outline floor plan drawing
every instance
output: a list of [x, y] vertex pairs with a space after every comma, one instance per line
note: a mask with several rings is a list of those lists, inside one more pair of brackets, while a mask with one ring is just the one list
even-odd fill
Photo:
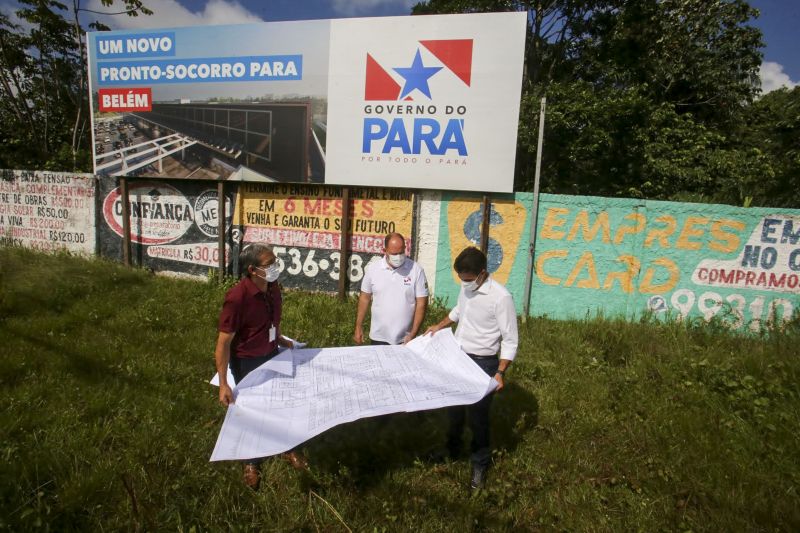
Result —
[[459, 347], [450, 329], [432, 335], [419, 337], [404, 346], [363, 346], [314, 349], [287, 350], [252, 372], [234, 389], [235, 403], [229, 406], [211, 457], [212, 461], [245, 459], [270, 456], [287, 451], [332, 427], [366, 417], [405, 411], [414, 411], [474, 403], [495, 389], [497, 383], [482, 371]]

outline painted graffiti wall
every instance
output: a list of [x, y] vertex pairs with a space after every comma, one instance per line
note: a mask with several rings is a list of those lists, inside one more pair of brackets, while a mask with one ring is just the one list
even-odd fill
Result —
[[[453, 262], [459, 253], [468, 246], [480, 246], [483, 219], [482, 206], [482, 195], [443, 193], [440, 208], [438, 251], [436, 259], [435, 294], [451, 305], [455, 304], [460, 289], [459, 281], [452, 268]], [[524, 286], [528, 244], [529, 227], [528, 206], [513, 195], [493, 195], [489, 217], [488, 268], [493, 277], [508, 287]], [[518, 297], [515, 301], [518, 310], [522, 310], [521, 301]]]
[[[131, 180], [129, 184], [131, 255], [131, 263], [155, 270], [200, 276], [207, 275], [209, 268], [218, 268], [219, 201], [216, 182], [196, 180]], [[99, 197], [102, 214], [98, 230], [101, 256], [121, 261], [123, 256], [123, 224], [121, 191], [117, 179], [100, 179]], [[234, 195], [226, 191], [226, 263], [230, 272], [232, 237], [230, 233]]]
[[280, 280], [287, 287], [326, 291], [337, 291], [340, 269], [348, 268], [349, 290], [358, 290], [367, 264], [381, 257], [386, 233], [399, 232], [406, 237], [407, 254], [411, 252], [413, 225], [413, 193], [404, 189], [350, 188], [350, 253], [344, 266], [340, 254], [343, 205], [342, 188], [333, 186], [262, 183], [242, 183], [236, 204], [234, 218], [242, 233], [244, 243], [265, 242], [273, 245], [282, 272]]
[[[542, 195], [539, 210], [531, 305], [531, 314], [562, 318], [579, 318], [596, 315], [636, 317], [647, 311], [663, 317], [718, 319], [732, 329], [749, 328], [756, 331], [763, 325], [774, 325], [789, 318], [800, 309], [800, 210], [756, 208], [745, 209], [728, 206], [549, 195]], [[532, 206], [532, 194], [520, 193], [493, 203], [490, 219], [489, 271], [509, 288], [521, 310], [527, 264], [529, 214]], [[436, 295], [453, 304], [459, 287], [452, 271], [452, 259], [466, 245], [479, 242], [482, 217], [479, 198], [444, 195], [440, 212], [440, 234], [437, 257]]]
[[[634, 318], [650, 313], [665, 318], [717, 320], [732, 329], [757, 331], [780, 324], [800, 312], [800, 209], [755, 208], [544, 194], [540, 196], [530, 307], [531, 315], [555, 318], [583, 318], [598, 315]], [[446, 305], [454, 305], [460, 288], [451, 263], [463, 248], [480, 243], [483, 218], [481, 194], [382, 188], [350, 188], [349, 252], [346, 261], [340, 257], [344, 189], [334, 185], [251, 182], [226, 182], [225, 187], [225, 261], [227, 274], [238, 274], [237, 255], [244, 244], [264, 241], [274, 247], [282, 273], [280, 280], [288, 288], [336, 292], [341, 271], [347, 269], [350, 291], [358, 291], [367, 264], [381, 259], [385, 234], [396, 231], [406, 236], [407, 252], [425, 268], [431, 293]], [[101, 255], [121, 262], [123, 242], [122, 204], [118, 179], [96, 180], [92, 175], [26, 171], [0, 171], [0, 244]], [[158, 271], [204, 276], [218, 267], [219, 200], [216, 181], [148, 179], [129, 179], [131, 263]], [[521, 313], [528, 265], [532, 194], [519, 193], [512, 195], [492, 195], [489, 222], [488, 271], [509, 288]]]
[[57, 172], [0, 170], [0, 243], [25, 247], [45, 251], [66, 250], [73, 253], [94, 254], [96, 249], [95, 230], [95, 179], [92, 175]]

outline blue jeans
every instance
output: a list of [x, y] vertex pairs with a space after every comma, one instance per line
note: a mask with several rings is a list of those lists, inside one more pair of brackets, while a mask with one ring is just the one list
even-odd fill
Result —
[[[471, 463], [487, 468], [491, 460], [490, 435], [490, 411], [493, 394], [492, 392], [474, 404], [463, 406], [455, 406], [448, 408], [449, 426], [447, 436], [447, 447], [452, 457], [459, 456], [462, 445], [462, 435], [466, 417], [469, 416], [469, 425], [472, 433], [471, 452]], [[498, 357], [480, 357], [470, 356], [475, 363], [488, 375], [492, 377], [496, 374], [499, 364]]]

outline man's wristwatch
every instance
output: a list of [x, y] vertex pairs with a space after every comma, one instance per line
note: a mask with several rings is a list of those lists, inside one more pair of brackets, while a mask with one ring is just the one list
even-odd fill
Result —
[[496, 374], [499, 374], [504, 377], [506, 371], [504, 370], [499, 370], [499, 368], [496, 372]]

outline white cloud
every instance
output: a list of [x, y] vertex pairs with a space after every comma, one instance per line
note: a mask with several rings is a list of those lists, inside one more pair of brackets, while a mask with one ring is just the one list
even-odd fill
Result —
[[346, 16], [369, 15], [375, 9], [384, 6], [390, 6], [403, 7], [407, 9], [406, 14], [410, 14], [411, 8], [421, 0], [331, 0], [331, 6], [338, 14]]
[[[262, 22], [262, 18], [250, 11], [235, 0], [208, 0], [201, 12], [192, 12], [175, 0], [160, 0], [156, 2], [148, 2], [144, 3], [155, 13], [149, 16], [143, 15], [132, 17], [126, 15], [104, 16], [89, 14], [92, 20], [99, 19], [113, 29], [136, 29], [199, 25], [211, 25]], [[101, 5], [100, 0], [90, 0], [86, 8], [98, 11], [114, 11]]]
[[783, 71], [783, 66], [775, 62], [766, 61], [761, 64], [759, 73], [761, 81], [762, 95], [785, 86], [790, 89], [798, 85], [798, 83], [791, 80], [789, 76]]
[[3, 2], [0, 5], [0, 12], [1, 12], [8, 17], [10, 23], [18, 26], [24, 32], [29, 32], [33, 28], [32, 24], [25, 20], [21, 19], [17, 16], [16, 11], [20, 9], [21, 5]]

